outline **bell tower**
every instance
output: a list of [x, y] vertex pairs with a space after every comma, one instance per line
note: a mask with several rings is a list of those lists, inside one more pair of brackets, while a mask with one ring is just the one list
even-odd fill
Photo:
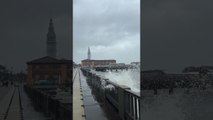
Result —
[[88, 48], [88, 60], [92, 59], [91, 58], [90, 48]]
[[54, 20], [50, 19], [48, 31], [47, 36], [47, 45], [46, 43], [47, 47], [47, 56], [49, 56], [55, 58], [56, 58], [56, 35], [54, 31], [53, 22], [53, 21]]

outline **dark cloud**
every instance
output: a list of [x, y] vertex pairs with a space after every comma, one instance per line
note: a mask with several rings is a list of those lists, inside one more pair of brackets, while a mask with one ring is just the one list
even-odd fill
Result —
[[142, 29], [143, 33], [142, 48], [143, 65], [144, 69], [151, 69], [155, 68], [160, 69], [164, 69], [170, 71], [179, 71], [186, 66], [193, 65], [213, 65], [212, 60], [213, 62], [213, 51], [212, 47], [213, 41], [212, 42], [213, 23], [212, 25], [213, 18], [213, 14], [212, 1], [202, 0], [165, 0], [160, 1], [154, 0], [148, 0], [144, 1], [143, 8], [143, 18]]
[[71, 5], [69, 0], [65, 0], [61, 1], [57, 0], [1, 0], [0, 5], [0, 13], [1, 17], [0, 22], [0, 59], [0, 63], [9, 67], [13, 66], [15, 71], [21, 71], [19, 70], [25, 71], [25, 64], [26, 62], [35, 58], [41, 57], [46, 55], [46, 35], [48, 28], [49, 19], [52, 17], [54, 23], [56, 35], [58, 54], [58, 58], [70, 58], [71, 54], [70, 28], [69, 24], [70, 20], [70, 9]]
[[89, 46], [91, 47], [92, 57], [94, 59], [115, 59], [119, 62], [123, 62], [128, 63], [134, 61], [139, 61], [140, 56], [140, 52], [139, 25], [139, 0], [115, 0], [117, 1], [111, 0], [74, 0], [74, 56], [74, 60], [79, 63], [83, 59], [87, 58], [87, 50]]

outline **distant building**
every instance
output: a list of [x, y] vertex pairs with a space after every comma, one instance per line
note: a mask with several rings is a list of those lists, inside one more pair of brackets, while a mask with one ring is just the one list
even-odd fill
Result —
[[131, 62], [131, 65], [140, 65], [140, 62]]
[[84, 59], [86, 60], [82, 60], [81, 63], [81, 67], [90, 67], [95, 68], [93, 67], [108, 65], [117, 63], [116, 62], [116, 60], [94, 60]]
[[61, 60], [47, 56], [45, 57], [40, 58], [27, 62], [27, 84], [30, 85], [34, 84], [36, 82], [34, 81], [43, 80], [48, 80], [53, 82], [57, 84], [65, 84], [70, 83], [72, 79], [71, 77], [72, 63], [74, 63], [70, 60], [61, 59]]
[[116, 60], [93, 60], [91, 59], [91, 55], [90, 48], [88, 48], [88, 52], [87, 53], [88, 59], [82, 60], [81, 63], [81, 67], [90, 67], [95, 68], [93, 67], [108, 65], [112, 64], [116, 64]]
[[54, 31], [53, 23], [52, 19], [50, 19], [48, 31], [47, 36], [47, 45], [46, 43], [47, 47], [46, 45], [47, 52], [47, 56], [51, 57], [56, 58], [56, 51], [57, 53], [56, 48], [56, 35]]

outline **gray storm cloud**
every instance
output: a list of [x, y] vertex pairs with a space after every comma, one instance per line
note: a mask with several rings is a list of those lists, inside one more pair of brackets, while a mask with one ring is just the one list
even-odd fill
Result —
[[53, 19], [56, 35], [58, 54], [58, 58], [70, 58], [71, 54], [71, 48], [70, 33], [69, 29], [70, 27], [68, 23], [71, 17], [69, 0], [26, 0], [0, 0], [0, 6], [1, 10], [0, 11], [1, 16], [0, 23], [0, 63], [10, 68], [13, 66], [14, 70], [18, 72], [21, 71], [26, 71], [26, 62], [36, 58], [42, 57], [46, 55], [46, 35], [48, 28], [49, 20], [52, 16]]
[[[143, 69], [150, 69], [157, 68], [173, 71], [180, 71], [183, 67], [191, 65], [212, 65], [213, 57], [212, 43], [213, 14], [212, 1], [202, 0], [145, 0], [143, 1], [142, 20], [143, 18], [142, 26], [143, 34], [142, 47]], [[69, 30], [70, 13], [69, 0], [65, 0], [61, 1], [57, 0], [0, 0], [0, 12], [1, 16], [0, 23], [0, 63], [9, 67], [13, 66], [16, 71], [25, 71], [25, 63], [30, 60], [36, 58], [46, 55], [46, 36], [49, 18], [53, 17], [55, 29], [57, 37], [58, 55], [59, 58], [70, 58], [71, 53]], [[74, 0], [74, 59], [77, 63], [86, 58], [87, 48], [91, 46], [92, 57], [96, 59], [110, 59], [114, 58], [121, 62], [139, 61], [140, 49], [139, 42], [139, 0]]]
[[92, 55], [92, 59], [115, 59], [119, 62], [129, 63], [133, 61], [140, 61], [140, 30], [139, 32], [140, 26], [140, 15], [139, 0], [115, 0], [117, 1], [111, 0], [74, 0], [74, 41], [74, 60], [79, 63], [82, 59], [86, 59], [87, 55], [87, 50], [90, 46]]
[[198, 66], [203, 65], [213, 65], [213, 56], [212, 58], [213, 51], [212, 46], [213, 42], [212, 40], [213, 14], [212, 1], [202, 0], [164, 0], [160, 1], [154, 0], [145, 0], [142, 9], [143, 16], [142, 31], [143, 29], [142, 49], [143, 69], [162, 69], [173, 72], [180, 72], [184, 67], [192, 65]]

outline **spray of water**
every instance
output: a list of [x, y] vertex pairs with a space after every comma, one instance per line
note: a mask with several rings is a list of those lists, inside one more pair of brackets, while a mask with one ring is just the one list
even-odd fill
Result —
[[105, 88], [106, 89], [111, 91], [115, 90], [115, 87], [113, 85], [109, 84], [110, 85], [106, 85]]
[[124, 85], [131, 88], [131, 90], [135, 91], [136, 92], [140, 92], [140, 74], [139, 70], [135, 69], [131, 70], [126, 70], [120, 71], [114, 72], [116, 71], [111, 72], [113, 71], [103, 72], [94, 72], [97, 74], [109, 79], [111, 81], [116, 83], [120, 85]]

